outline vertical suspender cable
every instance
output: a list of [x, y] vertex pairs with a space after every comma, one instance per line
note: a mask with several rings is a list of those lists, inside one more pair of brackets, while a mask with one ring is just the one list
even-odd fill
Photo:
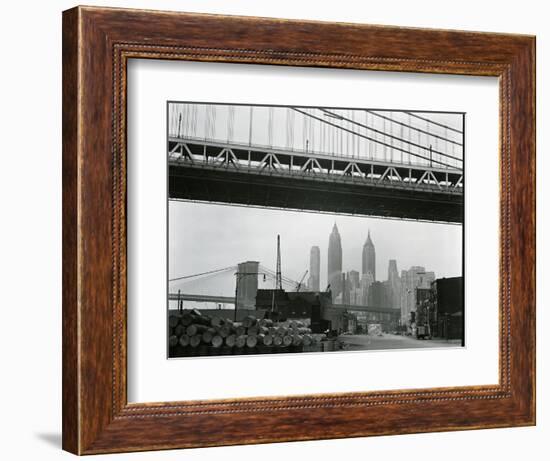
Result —
[[269, 147], [273, 147], [273, 108], [271, 105], [268, 110], [268, 143]]
[[[404, 144], [401, 140], [400, 144], [400, 148], [402, 149], [400, 152], [400, 163], [403, 164], [403, 154], [404, 156], [403, 150], [405, 146], [402, 144]], [[400, 125], [400, 138], [403, 139], [404, 139], [404, 129], [403, 125]]]
[[249, 141], [248, 143], [250, 147], [252, 143], [253, 122], [253, 114], [254, 106], [250, 106], [249, 115]]

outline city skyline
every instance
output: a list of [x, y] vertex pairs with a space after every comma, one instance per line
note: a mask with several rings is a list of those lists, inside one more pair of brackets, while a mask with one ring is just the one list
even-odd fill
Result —
[[[320, 247], [320, 289], [324, 290], [328, 283], [328, 248], [330, 231], [336, 225], [341, 239], [342, 257], [340, 274], [355, 270], [362, 275], [363, 249], [371, 231], [371, 242], [374, 235], [378, 254], [376, 271], [380, 274], [387, 274], [389, 260], [396, 260], [398, 274], [415, 266], [424, 266], [435, 272], [439, 278], [462, 275], [462, 250], [457, 251], [462, 245], [462, 226], [409, 221], [400, 221], [340, 215], [304, 213], [282, 210], [250, 208], [225, 205], [185, 202], [171, 202], [171, 218], [169, 223], [170, 243], [169, 274], [170, 278], [211, 270], [218, 267], [234, 265], [247, 260], [254, 260], [267, 267], [275, 270], [276, 244], [276, 235], [281, 234], [282, 271], [284, 276], [299, 282], [306, 270], [311, 271], [310, 251], [312, 246]], [[230, 294], [234, 289], [234, 277], [230, 277], [216, 288], [217, 294]], [[211, 250], [202, 253], [193, 242], [208, 239]], [[269, 278], [266, 282], [260, 281], [260, 287], [269, 288], [273, 283]], [[415, 246], [410, 246], [410, 235], [415, 235]], [[257, 231], [251, 235], [250, 231], [255, 227]], [[295, 235], [301, 235], [300, 240], [295, 239]], [[200, 281], [195, 288], [200, 289]]]

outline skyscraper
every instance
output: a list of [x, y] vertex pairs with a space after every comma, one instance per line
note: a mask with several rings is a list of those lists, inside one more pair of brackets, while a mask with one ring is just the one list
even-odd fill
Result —
[[389, 291], [388, 296], [390, 304], [390, 307], [396, 308], [400, 308], [401, 288], [401, 282], [397, 268], [396, 260], [389, 260], [388, 273], [388, 287]]
[[362, 301], [358, 304], [367, 305], [368, 301], [368, 297], [370, 288], [374, 281], [373, 275], [370, 271], [365, 274], [362, 274], [360, 282], [360, 287], [361, 295], [360, 300]]
[[342, 251], [341, 238], [336, 223], [335, 223], [329, 237], [328, 254], [327, 263], [328, 261], [327, 280], [331, 287], [332, 297], [334, 299], [341, 293], [342, 289]]
[[372, 273], [374, 280], [376, 280], [376, 257], [375, 248], [370, 236], [370, 231], [369, 229], [367, 239], [363, 247], [362, 260], [362, 274]]
[[309, 290], [314, 291], [320, 291], [320, 250], [318, 246], [312, 246], [310, 252], [310, 263], [308, 285]]

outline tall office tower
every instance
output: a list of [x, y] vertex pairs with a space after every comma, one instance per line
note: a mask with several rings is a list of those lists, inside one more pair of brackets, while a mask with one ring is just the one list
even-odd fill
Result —
[[373, 273], [369, 272], [365, 274], [362, 274], [360, 282], [360, 293], [361, 291], [360, 302], [357, 303], [365, 306], [367, 305], [369, 292], [370, 288], [374, 281]]
[[389, 300], [387, 294], [388, 293], [387, 286], [387, 282], [374, 281], [370, 286], [368, 294], [367, 305], [371, 307], [379, 307], [384, 308], [389, 307]]
[[390, 303], [390, 307], [399, 308], [401, 303], [401, 282], [397, 268], [396, 260], [391, 259], [393, 260], [389, 260], [388, 273], [388, 288], [389, 292], [388, 295]]
[[348, 293], [347, 295], [349, 299], [349, 304], [355, 305], [360, 304], [357, 299], [360, 299], [359, 291], [360, 283], [359, 272], [355, 270], [352, 270], [346, 273], [346, 289]]
[[258, 292], [258, 276], [259, 262], [253, 261], [247, 261], [238, 264], [238, 271], [236, 275], [237, 291], [237, 309], [255, 309], [257, 290]]
[[403, 270], [401, 273], [401, 321], [403, 325], [407, 325], [410, 318], [410, 312], [416, 309], [416, 294], [417, 288], [430, 288], [432, 283], [435, 279], [435, 273], [431, 271], [427, 272], [423, 266], [413, 266], [408, 270]]
[[375, 248], [370, 236], [370, 231], [369, 229], [367, 239], [363, 247], [362, 260], [362, 274], [366, 274], [370, 271], [376, 281], [376, 259]]
[[341, 293], [342, 289], [342, 249], [341, 238], [336, 223], [335, 223], [332, 231], [329, 237], [328, 254], [327, 263], [328, 261], [327, 280], [331, 287], [332, 296], [333, 300]]
[[309, 290], [314, 291], [320, 291], [320, 250], [318, 246], [312, 246], [310, 252], [310, 263], [308, 285]]
[[350, 290], [349, 279], [347, 278], [345, 273], [342, 273], [342, 304], [350, 305]]

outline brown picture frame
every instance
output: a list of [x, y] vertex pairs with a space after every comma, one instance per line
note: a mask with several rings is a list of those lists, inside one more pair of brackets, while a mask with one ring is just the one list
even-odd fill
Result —
[[[87, 7], [78, 7], [63, 12], [63, 449], [78, 454], [86, 454], [257, 443], [533, 425], [535, 421], [535, 38], [531, 36], [347, 24]], [[182, 60], [471, 75], [497, 76], [500, 83], [500, 330], [498, 385], [242, 399], [128, 404], [126, 396], [126, 147], [126, 62], [132, 58]]]

